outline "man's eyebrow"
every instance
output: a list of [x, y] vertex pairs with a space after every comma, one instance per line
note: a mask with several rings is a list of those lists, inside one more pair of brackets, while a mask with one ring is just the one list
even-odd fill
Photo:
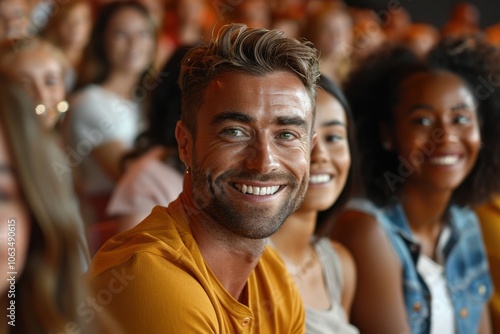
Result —
[[251, 123], [256, 121], [254, 118], [246, 114], [240, 112], [232, 111], [227, 111], [216, 115], [212, 119], [210, 123], [212, 125], [216, 125], [222, 123], [226, 121], [236, 121], [244, 123]]
[[308, 122], [303, 118], [296, 116], [279, 116], [274, 123], [280, 125], [292, 125], [297, 126], [301, 128], [305, 131], [307, 131], [308, 127]]
[[[226, 121], [235, 121], [245, 123], [252, 123], [256, 122], [256, 119], [249, 115], [241, 112], [231, 111], [227, 111], [216, 115], [212, 119], [210, 123], [212, 125], [216, 125], [222, 123]], [[307, 121], [303, 118], [296, 116], [278, 116], [273, 123], [279, 125], [292, 125], [297, 126], [305, 130], [309, 129]]]

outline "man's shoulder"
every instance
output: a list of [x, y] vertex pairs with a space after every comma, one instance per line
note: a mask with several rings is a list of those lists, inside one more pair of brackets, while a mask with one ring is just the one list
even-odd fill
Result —
[[141, 251], [132, 255], [124, 262], [101, 272], [97, 275], [90, 277], [90, 286], [93, 296], [94, 309], [100, 310], [104, 309], [118, 324], [124, 328], [124, 333], [159, 333], [163, 332], [172, 333], [183, 333], [189, 327], [190, 332], [205, 333], [215, 333], [212, 328], [218, 329], [216, 308], [213, 299], [195, 272], [179, 265], [174, 261], [165, 260], [162, 256], [145, 251]]
[[193, 256], [192, 253], [195, 242], [186, 221], [178, 213], [178, 201], [174, 201], [169, 207], [164, 207], [158, 206], [154, 208], [149, 216], [145, 218], [142, 222], [133, 228], [117, 235], [108, 240], [95, 256], [91, 264], [89, 272], [89, 277], [94, 277], [99, 275], [105, 271], [110, 270], [127, 262], [135, 255], [140, 254], [141, 257], [146, 257], [157, 258], [158, 261], [180, 263], [189, 263], [189, 258]]

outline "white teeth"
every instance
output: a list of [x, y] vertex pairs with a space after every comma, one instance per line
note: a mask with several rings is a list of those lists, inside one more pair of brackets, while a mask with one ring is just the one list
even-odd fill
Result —
[[311, 175], [309, 183], [313, 184], [325, 183], [331, 180], [331, 176], [328, 174], [321, 174], [317, 175]]
[[237, 189], [244, 194], [252, 194], [258, 196], [268, 195], [272, 195], [277, 192], [280, 186], [259, 187], [254, 186], [250, 186], [238, 184], [235, 184], [235, 188]]
[[449, 156], [444, 156], [431, 158], [430, 161], [432, 164], [439, 165], [447, 166], [448, 165], [453, 165], [457, 163], [459, 161], [459, 157], [456, 155], [451, 155]]

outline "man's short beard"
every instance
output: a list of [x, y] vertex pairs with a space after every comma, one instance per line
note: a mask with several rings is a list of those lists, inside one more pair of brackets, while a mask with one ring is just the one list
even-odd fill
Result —
[[[251, 239], [261, 239], [266, 238], [275, 233], [284, 222], [295, 210], [299, 208], [306, 195], [308, 182], [308, 173], [299, 185], [295, 176], [289, 173], [275, 172], [266, 175], [244, 172], [228, 171], [220, 175], [214, 180], [209, 171], [204, 171], [199, 168], [195, 158], [191, 169], [192, 184], [192, 191], [196, 205], [200, 208], [222, 227], [239, 236]], [[291, 195], [275, 213], [266, 208], [260, 209], [254, 205], [249, 204], [238, 207], [232, 205], [229, 194], [224, 194], [224, 185], [227, 185], [227, 180], [237, 175], [237, 179], [262, 182], [274, 180], [276, 184], [283, 184], [294, 191]]]

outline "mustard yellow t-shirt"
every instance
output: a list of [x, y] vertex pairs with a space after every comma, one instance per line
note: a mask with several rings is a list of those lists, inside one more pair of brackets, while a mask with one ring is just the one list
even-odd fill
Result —
[[488, 257], [492, 279], [495, 288], [492, 299], [490, 304], [491, 316], [495, 333], [500, 333], [500, 245], [500, 195], [496, 195], [491, 202], [476, 209], [476, 212], [480, 221], [485, 245]]
[[114, 317], [125, 333], [141, 334], [170, 333], [174, 334], [241, 333], [283, 334], [290, 333], [305, 333], [305, 314], [300, 296], [278, 255], [267, 247], [247, 282], [248, 306], [237, 301], [226, 291], [204, 261], [190, 230], [181, 200], [177, 199], [166, 208], [157, 206], [143, 222], [131, 230], [121, 234], [109, 240], [96, 255], [89, 270], [90, 282], [94, 297], [87, 301], [95, 312], [105, 311]]

